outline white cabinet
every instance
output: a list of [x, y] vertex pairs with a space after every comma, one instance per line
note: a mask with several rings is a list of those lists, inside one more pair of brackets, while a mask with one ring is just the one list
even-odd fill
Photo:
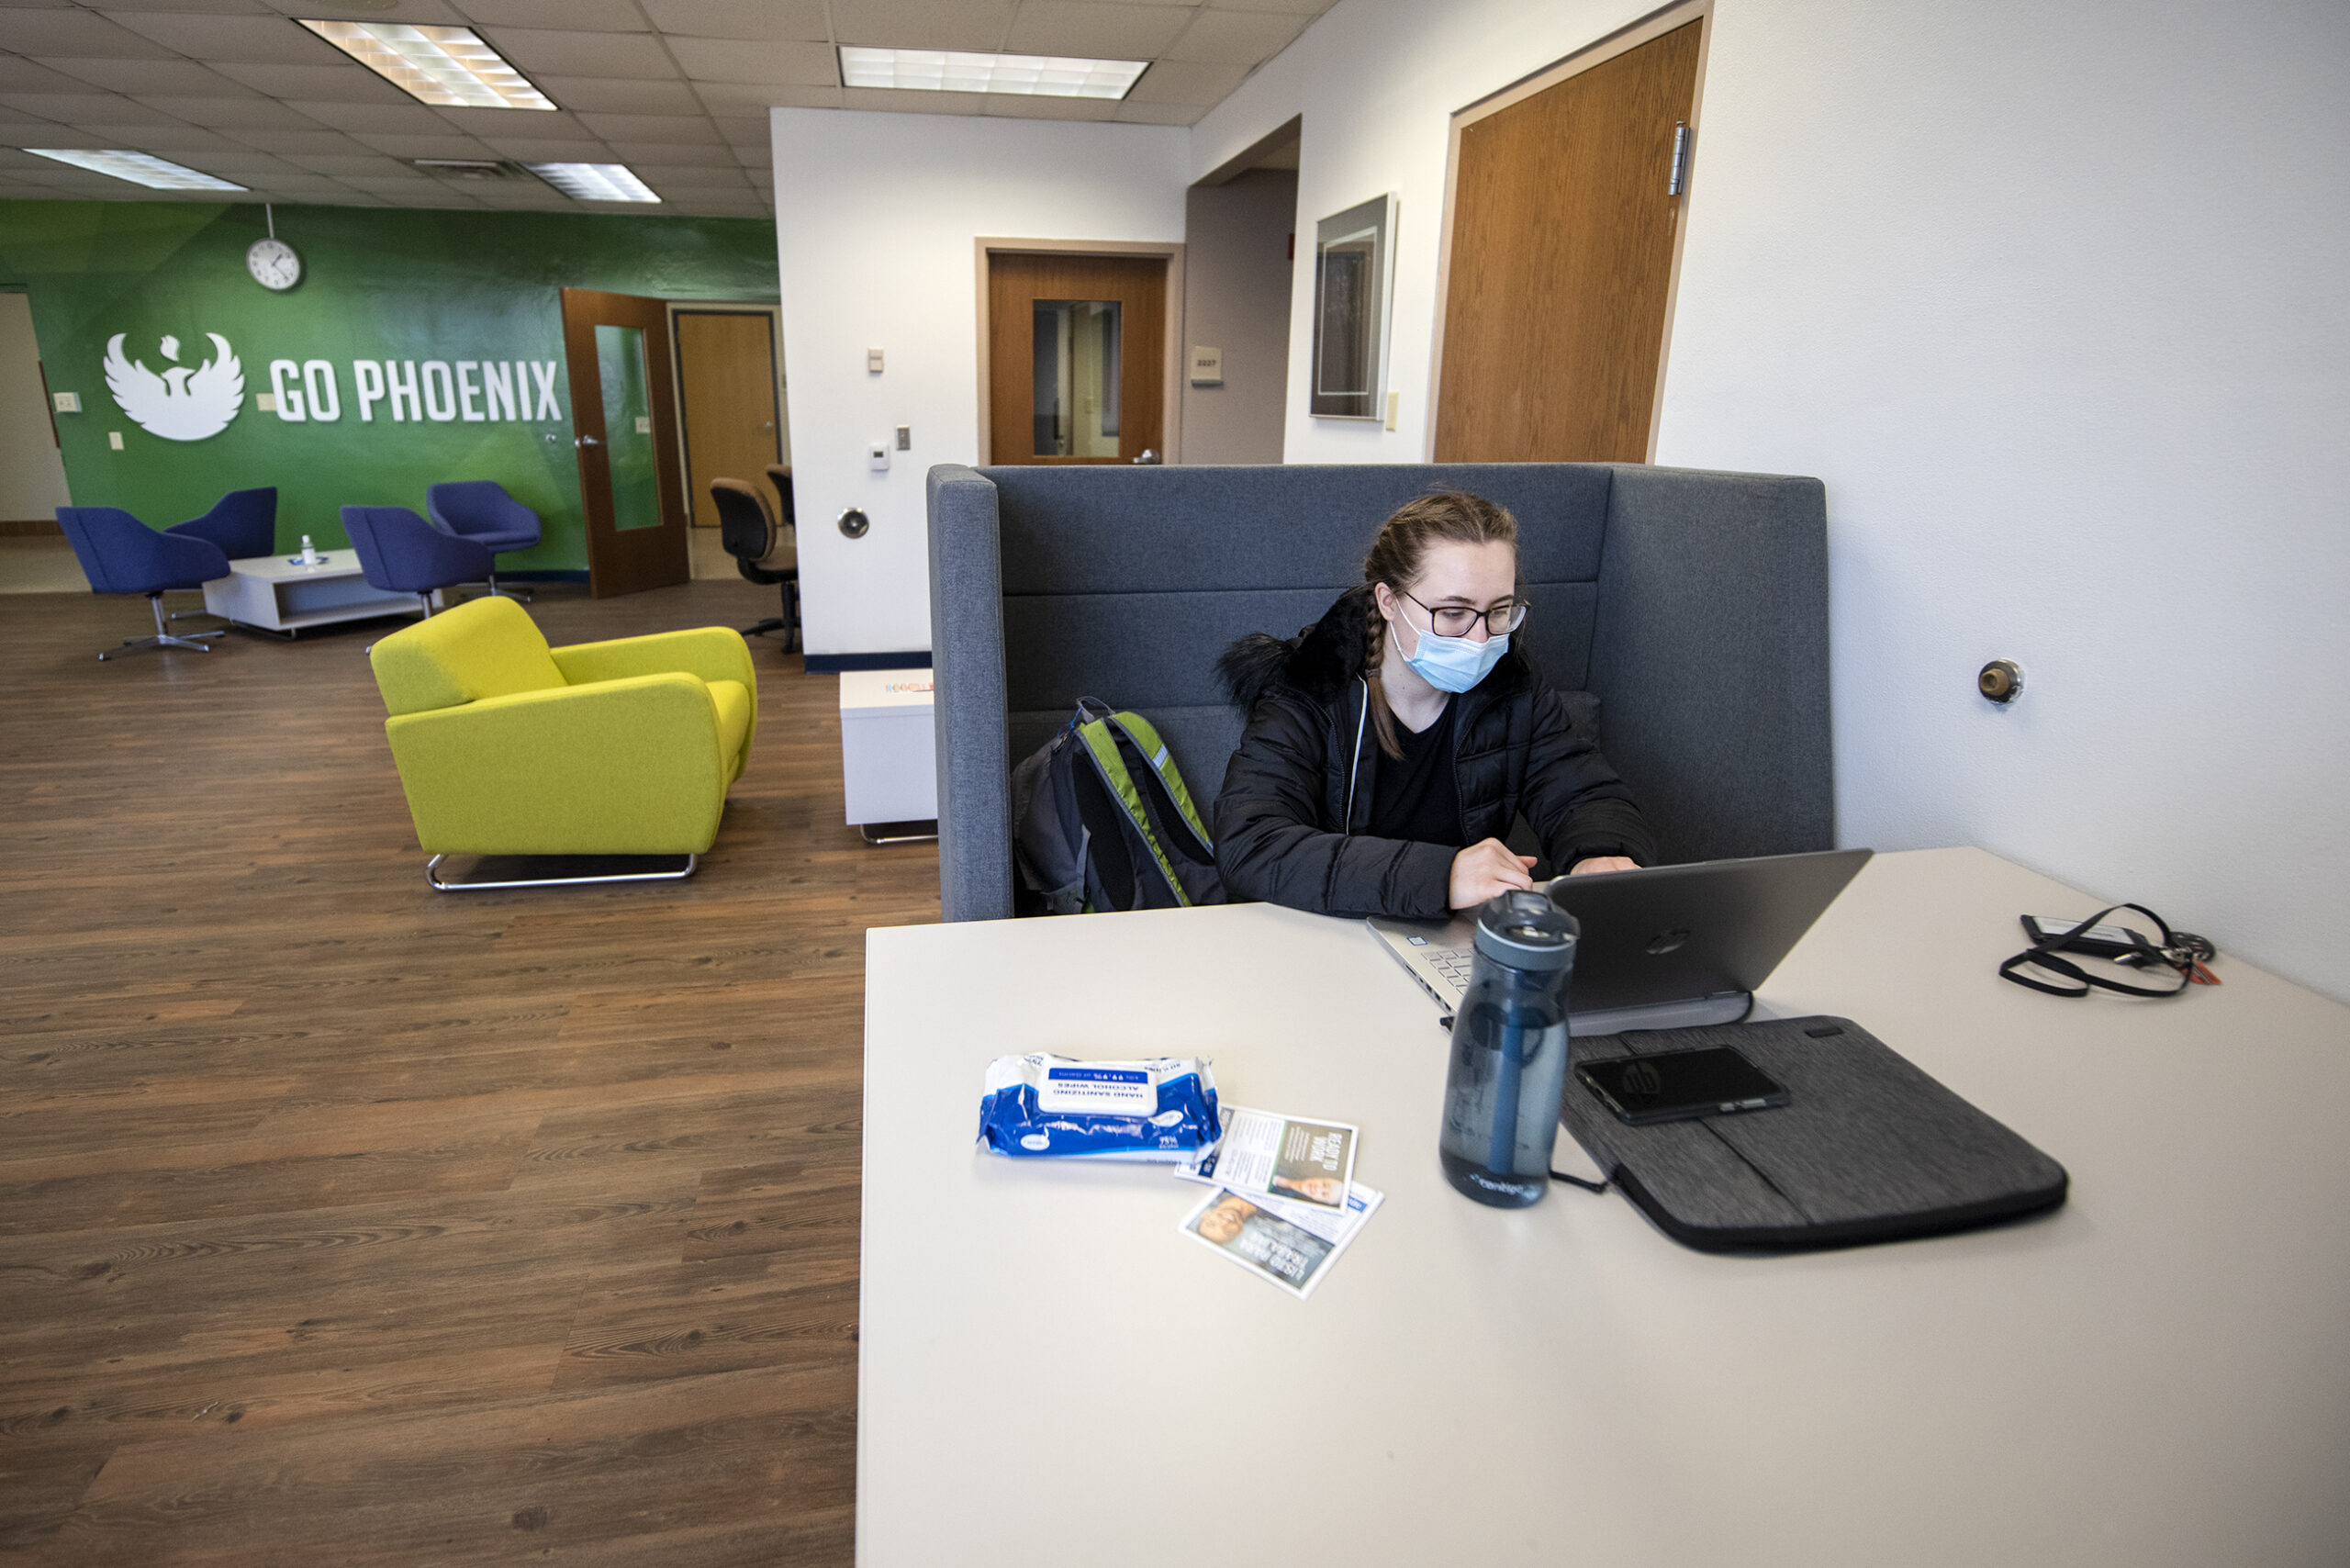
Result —
[[840, 674], [840, 709], [846, 822], [858, 825], [935, 821], [937, 812], [932, 669], [845, 671]]

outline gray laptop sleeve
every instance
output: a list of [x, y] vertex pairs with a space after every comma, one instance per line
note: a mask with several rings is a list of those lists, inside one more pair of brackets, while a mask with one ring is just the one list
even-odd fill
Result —
[[[1566, 1128], [1635, 1204], [1672, 1238], [1702, 1250], [1809, 1249], [1897, 1239], [1962, 1229], [2054, 1208], [2065, 1201], [2068, 1177], [2061, 1165], [1915, 1067], [1849, 1019], [1808, 1017], [1575, 1038], [1561, 1110]], [[1638, 1126], [1620, 1121], [1571, 1070], [1576, 1063], [1714, 1047], [1730, 1046], [1789, 1091], [1789, 1104], [1773, 1109]]]

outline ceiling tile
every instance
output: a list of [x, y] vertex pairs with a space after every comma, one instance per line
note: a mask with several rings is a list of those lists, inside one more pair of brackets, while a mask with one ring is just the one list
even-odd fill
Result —
[[1246, 66], [1235, 64], [1203, 64], [1161, 61], [1150, 66], [1130, 94], [1128, 101], [1189, 104], [1203, 106], [1214, 105], [1229, 95], [1248, 73]]
[[346, 103], [329, 100], [295, 100], [287, 106], [312, 119], [342, 130], [388, 133], [446, 134], [450, 127], [431, 107], [412, 101], [398, 103]]
[[1003, 47], [1010, 51], [1048, 55], [1147, 60], [1158, 58], [1193, 18], [1191, 6], [1086, 3], [1081, 0], [1024, 0]]
[[721, 140], [714, 126], [705, 116], [580, 115], [580, 121], [606, 140], [616, 144], [623, 142], [672, 143], [713, 143]]
[[1119, 104], [1114, 100], [1017, 95], [986, 95], [983, 114], [991, 118], [1010, 118], [1108, 122], [1113, 119]]
[[1013, 0], [832, 0], [835, 39], [840, 43], [965, 50], [993, 50], [999, 49], [1013, 19]]
[[306, 173], [276, 155], [248, 150], [190, 152], [184, 161], [191, 167], [241, 180], [273, 174], [293, 175]]
[[97, 58], [171, 59], [172, 50], [99, 15], [86, 11], [10, 7], [0, 10], [0, 49], [26, 55], [84, 59]]
[[830, 44], [812, 42], [762, 42], [671, 37], [668, 43], [678, 62], [689, 76], [700, 81], [786, 85], [820, 86], [837, 84], [836, 54]]
[[338, 177], [356, 174], [390, 175], [404, 177], [411, 174], [388, 157], [376, 153], [335, 153], [320, 154], [289, 153], [285, 156], [285, 162], [302, 170]]
[[224, 137], [242, 146], [277, 153], [298, 160], [304, 154], [358, 154], [368, 151], [343, 134], [322, 127], [310, 130], [232, 128], [223, 130]]
[[1185, 126], [1195, 123], [1206, 111], [1206, 106], [1149, 103], [1137, 103], [1130, 100], [1118, 105], [1113, 119], [1125, 123]]
[[506, 109], [437, 107], [431, 111], [443, 129], [452, 127], [463, 133], [483, 137], [520, 135], [538, 140], [579, 140], [592, 137], [571, 114], [559, 111], [520, 111]]
[[42, 117], [28, 114], [0, 104], [0, 127], [12, 127], [22, 126], [34, 127], [56, 124]]
[[629, 165], [638, 176], [664, 195], [673, 188], [700, 192], [734, 192], [749, 194], [749, 181], [740, 169], [668, 168], [632, 162]]
[[273, 16], [230, 17], [160, 13], [117, 12], [113, 15], [127, 27], [183, 53], [202, 60], [231, 60], [251, 63], [319, 65], [344, 58], [335, 48], [292, 19]]
[[231, 149], [239, 145], [217, 132], [188, 125], [110, 124], [92, 121], [78, 128], [100, 138], [108, 146], [161, 153], [186, 151]]
[[658, 81], [542, 75], [535, 79], [540, 90], [565, 109], [578, 111], [664, 114], [699, 114], [703, 106], [684, 81]]
[[214, 69], [270, 96], [287, 101], [330, 101], [413, 104], [418, 101], [356, 62], [316, 66], [214, 62]]
[[1214, 0], [1214, 8], [1260, 13], [1274, 13], [1298, 15], [1311, 19], [1330, 9], [1336, 0]]
[[1243, 12], [1212, 8], [1200, 11], [1192, 26], [1162, 58], [1173, 62], [1254, 66], [1270, 58], [1293, 39], [1311, 18], [1301, 15], [1272, 12]]
[[693, 84], [698, 95], [713, 113], [762, 110], [771, 106], [840, 107], [843, 103], [840, 88], [834, 86], [771, 86], [750, 84], [699, 82]]
[[121, 125], [176, 124], [176, 118], [145, 106], [119, 95], [97, 93], [61, 94], [29, 94], [0, 93], [0, 104], [52, 120], [77, 124], [96, 123]]
[[245, 14], [269, 15], [271, 8], [261, 0], [133, 0], [122, 9], [142, 12], [179, 12], [220, 15]]
[[[83, 149], [104, 148], [106, 144], [99, 139], [74, 128], [60, 125], [43, 124], [30, 127], [20, 126], [0, 129], [0, 146], [18, 148], [34, 147], [66, 149]], [[47, 160], [40, 160], [41, 165], [51, 166]]]
[[500, 28], [483, 36], [511, 62], [534, 78], [539, 74], [659, 80], [675, 78], [677, 73], [659, 41], [650, 34], [634, 33], [537, 30]]
[[353, 140], [402, 161], [420, 158], [485, 159], [493, 156], [491, 149], [475, 138], [458, 135], [425, 135], [354, 132]]
[[647, 31], [647, 25], [633, 0], [457, 0], [457, 4], [472, 21], [484, 26], [545, 28], [560, 30], [621, 32]]
[[823, 0], [643, 0], [643, 8], [656, 28], [677, 36], [778, 40], [827, 40], [830, 36]]
[[842, 89], [842, 106], [850, 109], [880, 112], [976, 116], [982, 113], [989, 95], [975, 93], [867, 88]]
[[251, 90], [218, 74], [193, 61], [108, 60], [81, 60], [54, 58], [46, 62], [57, 70], [107, 91], [144, 96], [165, 95], [185, 96], [251, 97]]
[[88, 84], [29, 60], [0, 53], [0, 94], [20, 92], [79, 92]]
[[[621, 142], [610, 144], [611, 159], [635, 169], [641, 166], [681, 166], [684, 162], [677, 155], [681, 150], [675, 144]], [[720, 156], [714, 162], [732, 166], [731, 150], [722, 147], [709, 150]]]
[[[361, 0], [341, 5], [319, 0], [261, 0], [268, 9], [295, 17], [347, 17], [364, 20], [383, 19], [384, 6]], [[397, 21], [413, 24], [465, 26], [467, 18], [442, 0], [397, 0]]]
[[255, 96], [239, 98], [148, 96], [138, 100], [151, 107], [193, 124], [215, 128], [236, 127], [265, 127], [301, 129], [315, 127], [315, 121], [278, 102]]
[[483, 141], [503, 157], [524, 162], [612, 162], [610, 151], [599, 141], [555, 140], [521, 138], [486, 137]]

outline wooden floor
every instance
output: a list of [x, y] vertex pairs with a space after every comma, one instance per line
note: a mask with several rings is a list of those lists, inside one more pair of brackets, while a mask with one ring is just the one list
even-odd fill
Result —
[[[761, 727], [700, 875], [685, 884], [442, 896], [426, 888], [363, 647], [386, 623], [280, 643], [233, 633], [211, 654], [149, 653], [101, 665], [95, 653], [148, 627], [144, 602], [75, 595], [0, 599], [0, 1562], [96, 1564], [846, 1563], [852, 1559], [863, 930], [938, 917], [935, 846], [867, 847], [843, 823], [835, 686], [756, 639]], [[542, 594], [533, 613], [555, 644], [771, 614], [774, 591], [708, 580], [599, 604], [570, 588]]]

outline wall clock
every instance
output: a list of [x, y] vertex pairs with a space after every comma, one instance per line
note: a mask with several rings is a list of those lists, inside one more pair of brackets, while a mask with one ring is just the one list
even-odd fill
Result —
[[272, 237], [255, 241], [247, 252], [247, 267], [253, 278], [263, 286], [274, 291], [288, 290], [300, 281], [302, 263], [298, 253], [286, 242]]

